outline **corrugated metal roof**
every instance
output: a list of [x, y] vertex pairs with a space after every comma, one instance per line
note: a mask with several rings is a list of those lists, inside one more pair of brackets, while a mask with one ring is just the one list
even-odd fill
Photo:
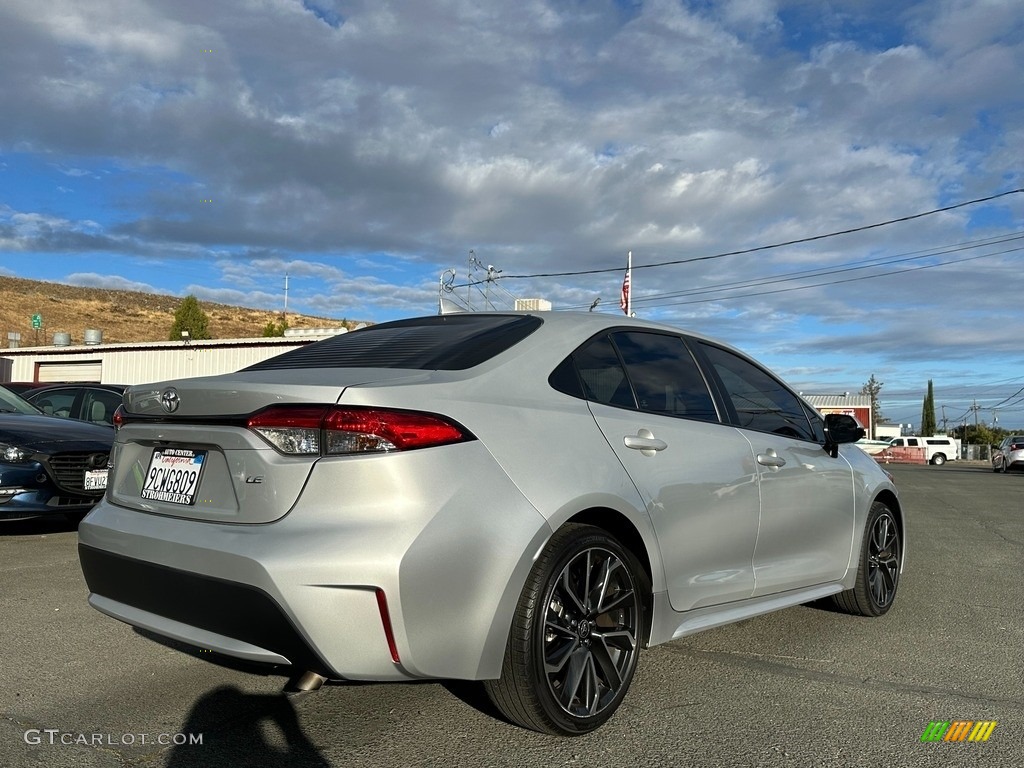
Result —
[[871, 399], [869, 395], [854, 394], [822, 395], [805, 393], [803, 396], [810, 404], [816, 408], [870, 408], [871, 404]]
[[250, 338], [174, 341], [115, 343], [103, 343], [95, 345], [82, 345], [57, 346], [51, 345], [2, 349], [0, 355], [10, 357], [22, 355], [96, 353], [110, 351], [121, 351], [188, 348], [195, 350], [212, 348], [261, 346], [267, 347], [300, 345], [337, 335], [335, 332], [321, 334], [297, 335], [285, 337], [256, 337]]

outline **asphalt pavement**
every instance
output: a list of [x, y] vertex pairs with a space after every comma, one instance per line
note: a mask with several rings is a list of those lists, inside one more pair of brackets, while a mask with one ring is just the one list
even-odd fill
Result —
[[[686, 638], [646, 651], [624, 706], [606, 726], [586, 738], [562, 739], [530, 733], [501, 721], [475, 683], [329, 685], [314, 693], [285, 694], [285, 678], [222, 665], [200, 653], [161, 643], [90, 609], [78, 564], [74, 529], [56, 523], [10, 523], [0, 527], [0, 683], [0, 766], [150, 767], [291, 766], [730, 766], [1012, 766], [1024, 761], [1024, 474], [996, 475], [980, 464], [951, 463], [941, 467], [891, 465], [909, 518], [908, 561], [895, 607], [882, 619], [863, 619], [805, 605]], [[930, 722], [995, 721], [986, 742], [922, 742]]]

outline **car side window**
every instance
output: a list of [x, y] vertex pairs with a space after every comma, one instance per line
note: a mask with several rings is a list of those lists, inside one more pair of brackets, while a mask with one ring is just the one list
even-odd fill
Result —
[[612, 338], [622, 358], [640, 410], [665, 415], [715, 422], [719, 420], [711, 394], [700, 370], [688, 348], [680, 337], [668, 334], [630, 331], [613, 333]]
[[818, 443], [800, 399], [779, 381], [767, 372], [735, 354], [719, 347], [702, 342], [699, 346], [710, 362], [735, 410], [739, 427]]
[[111, 425], [113, 424], [113, 413], [122, 401], [122, 395], [104, 390], [87, 391], [84, 398], [82, 418], [93, 423]]
[[584, 395], [588, 400], [619, 407], [636, 408], [636, 400], [617, 353], [608, 337], [603, 336], [592, 341], [573, 353], [572, 357], [584, 391]]
[[36, 398], [33, 399], [33, 403], [42, 410], [44, 414], [66, 417], [72, 416], [72, 410], [75, 398], [75, 392], [70, 390], [53, 390], [42, 393]]

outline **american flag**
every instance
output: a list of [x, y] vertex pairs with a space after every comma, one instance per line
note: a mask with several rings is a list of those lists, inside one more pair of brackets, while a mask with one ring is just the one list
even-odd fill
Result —
[[631, 304], [630, 300], [631, 262], [631, 251], [628, 256], [627, 269], [624, 277], [620, 295], [620, 307], [627, 316], [630, 314]]

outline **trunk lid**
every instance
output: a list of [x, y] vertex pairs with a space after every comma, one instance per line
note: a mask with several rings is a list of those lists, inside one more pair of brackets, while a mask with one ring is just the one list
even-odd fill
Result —
[[[432, 373], [394, 369], [291, 369], [264, 371], [245, 371], [228, 375], [177, 380], [129, 387], [124, 394], [125, 422], [118, 432], [111, 457], [112, 465], [107, 497], [115, 504], [145, 512], [199, 520], [253, 524], [272, 522], [285, 515], [293, 506], [320, 456], [288, 456], [278, 452], [245, 424], [248, 416], [269, 406], [287, 404], [336, 404], [348, 387], [369, 384], [392, 385], [429, 379]], [[329, 461], [358, 461], [359, 457], [330, 457]]]

